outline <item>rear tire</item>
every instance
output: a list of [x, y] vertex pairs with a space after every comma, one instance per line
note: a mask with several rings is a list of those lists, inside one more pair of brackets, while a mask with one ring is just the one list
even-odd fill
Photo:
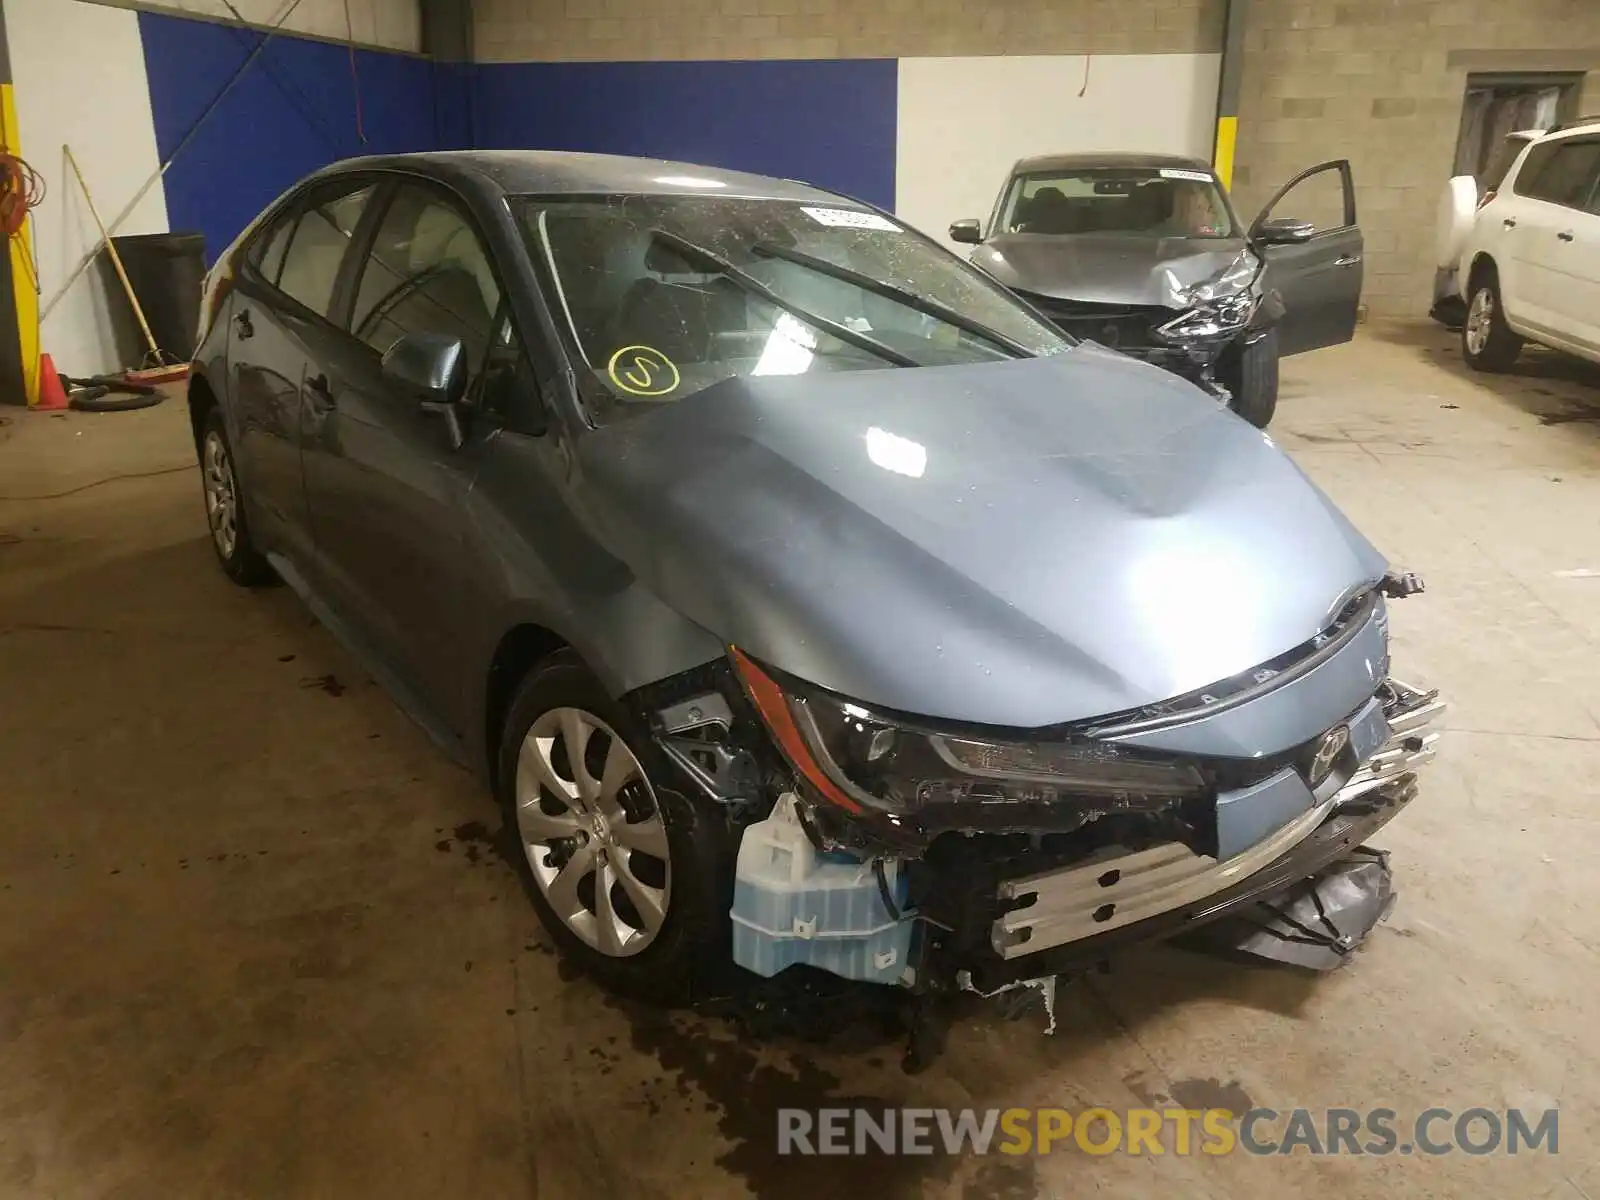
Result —
[[1511, 368], [1519, 355], [1524, 341], [1506, 324], [1496, 269], [1489, 263], [1474, 270], [1469, 290], [1467, 313], [1461, 329], [1463, 355], [1470, 368], [1481, 372], [1501, 372]]
[[[680, 792], [670, 766], [650, 737], [571, 651], [561, 651], [538, 664], [518, 688], [502, 732], [495, 786], [516, 851], [513, 858], [532, 905], [561, 955], [617, 994], [666, 1005], [686, 1003], [731, 964], [732, 843], [725, 816], [707, 800]], [[584, 747], [573, 757], [566, 748], [575, 737]]]
[[239, 586], [252, 587], [270, 585], [276, 581], [275, 573], [252, 539], [242, 494], [221, 408], [214, 405], [207, 413], [202, 426], [199, 448], [203, 493], [213, 549], [225, 574]]
[[1279, 391], [1279, 345], [1276, 329], [1269, 331], [1256, 341], [1241, 347], [1228, 383], [1231, 393], [1230, 408], [1257, 428], [1266, 429], [1274, 415]]

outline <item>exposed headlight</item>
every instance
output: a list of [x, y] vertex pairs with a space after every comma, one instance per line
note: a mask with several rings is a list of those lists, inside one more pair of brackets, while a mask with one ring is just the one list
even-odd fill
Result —
[[1198, 771], [1184, 763], [1138, 755], [1109, 744], [1060, 742], [1018, 743], [959, 736], [919, 728], [879, 716], [859, 704], [782, 688], [737, 650], [732, 658], [753, 701], [791, 762], [822, 797], [852, 811], [877, 810], [904, 814], [932, 805], [959, 803], [1078, 802], [1088, 807], [1115, 808], [1146, 798], [1177, 799], [1204, 794], [1205, 783]]
[[1252, 252], [1245, 248], [1225, 268], [1208, 279], [1192, 285], [1181, 286], [1168, 271], [1167, 286], [1173, 305], [1184, 310], [1177, 317], [1158, 328], [1157, 332], [1170, 340], [1206, 339], [1231, 334], [1247, 325], [1254, 312], [1256, 299], [1253, 293], [1253, 285], [1261, 268], [1261, 260]]
[[1201, 339], [1233, 334], [1248, 324], [1255, 310], [1255, 298], [1248, 290], [1218, 301], [1193, 307], [1158, 328], [1156, 332], [1171, 340]]

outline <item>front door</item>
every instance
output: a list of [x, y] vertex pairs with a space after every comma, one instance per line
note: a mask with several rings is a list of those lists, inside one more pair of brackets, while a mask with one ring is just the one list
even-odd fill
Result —
[[449, 683], [458, 674], [459, 634], [454, 612], [462, 569], [464, 506], [493, 423], [482, 414], [465, 422], [466, 444], [453, 446], [447, 422], [386, 382], [382, 354], [407, 333], [434, 332], [461, 338], [476, 376], [490, 343], [502, 294], [483, 247], [468, 218], [446, 191], [408, 181], [396, 187], [374, 230], [364, 262], [352, 278], [343, 313], [346, 332], [308, 369], [306, 481], [320, 572], [330, 593], [357, 612], [380, 653], [435, 715], [449, 717], [456, 702]]
[[[1350, 164], [1344, 159], [1316, 165], [1287, 182], [1264, 208], [1251, 231], [1266, 262], [1265, 287], [1278, 292], [1286, 309], [1278, 333], [1280, 355], [1289, 355], [1350, 341], [1354, 337], [1363, 279], [1363, 238], [1358, 225]], [[1311, 222], [1314, 230], [1309, 240], [1285, 244], [1262, 244], [1257, 237], [1264, 222], [1278, 217]]]

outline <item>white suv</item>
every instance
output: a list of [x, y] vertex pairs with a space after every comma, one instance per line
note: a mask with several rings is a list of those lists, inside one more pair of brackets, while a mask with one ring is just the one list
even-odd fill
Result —
[[1480, 203], [1464, 240], [1457, 273], [1459, 295], [1467, 303], [1461, 343], [1468, 364], [1479, 371], [1501, 371], [1511, 366], [1526, 339], [1600, 362], [1600, 119], [1584, 119], [1530, 142], [1515, 160], [1501, 185]]

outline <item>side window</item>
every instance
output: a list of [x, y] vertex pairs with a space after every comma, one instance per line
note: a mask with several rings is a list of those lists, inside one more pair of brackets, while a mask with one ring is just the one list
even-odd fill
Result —
[[1264, 218], [1291, 218], [1312, 223], [1316, 235], [1349, 227], [1355, 223], [1348, 201], [1344, 175], [1341, 170], [1329, 168], [1315, 171], [1293, 185], [1263, 214]]
[[403, 335], [423, 331], [460, 337], [475, 369], [482, 362], [496, 331], [495, 318], [501, 307], [501, 292], [482, 242], [452, 202], [428, 189], [407, 185], [398, 190], [381, 223], [362, 274], [352, 314], [351, 331], [382, 355]]
[[279, 289], [309, 309], [322, 315], [328, 314], [341, 264], [361, 215], [373, 192], [370, 185], [357, 190], [317, 200], [303, 210], [287, 248], [278, 282]]
[[532, 362], [528, 356], [509, 312], [502, 308], [495, 322], [480, 385], [479, 401], [485, 409], [510, 422], [513, 427], [530, 434], [542, 434], [548, 426], [548, 414], [542, 401]]
[[1517, 194], [1569, 207], [1582, 208], [1589, 200], [1600, 166], [1600, 140], [1584, 139], [1565, 139], [1534, 146], [1515, 181], [1514, 189]]
[[295, 226], [296, 213], [291, 212], [278, 217], [270, 228], [256, 240], [250, 255], [252, 263], [265, 280], [273, 284], [277, 283], [291, 235]]
[[1566, 141], [1552, 168], [1551, 191], [1554, 202], [1579, 209], [1586, 205], [1597, 172], [1600, 168], [1600, 141]]
[[1515, 194], [1532, 198], [1544, 198], [1540, 191], [1540, 180], [1554, 156], [1558, 143], [1545, 143], [1531, 148], [1517, 173], [1511, 188]]

